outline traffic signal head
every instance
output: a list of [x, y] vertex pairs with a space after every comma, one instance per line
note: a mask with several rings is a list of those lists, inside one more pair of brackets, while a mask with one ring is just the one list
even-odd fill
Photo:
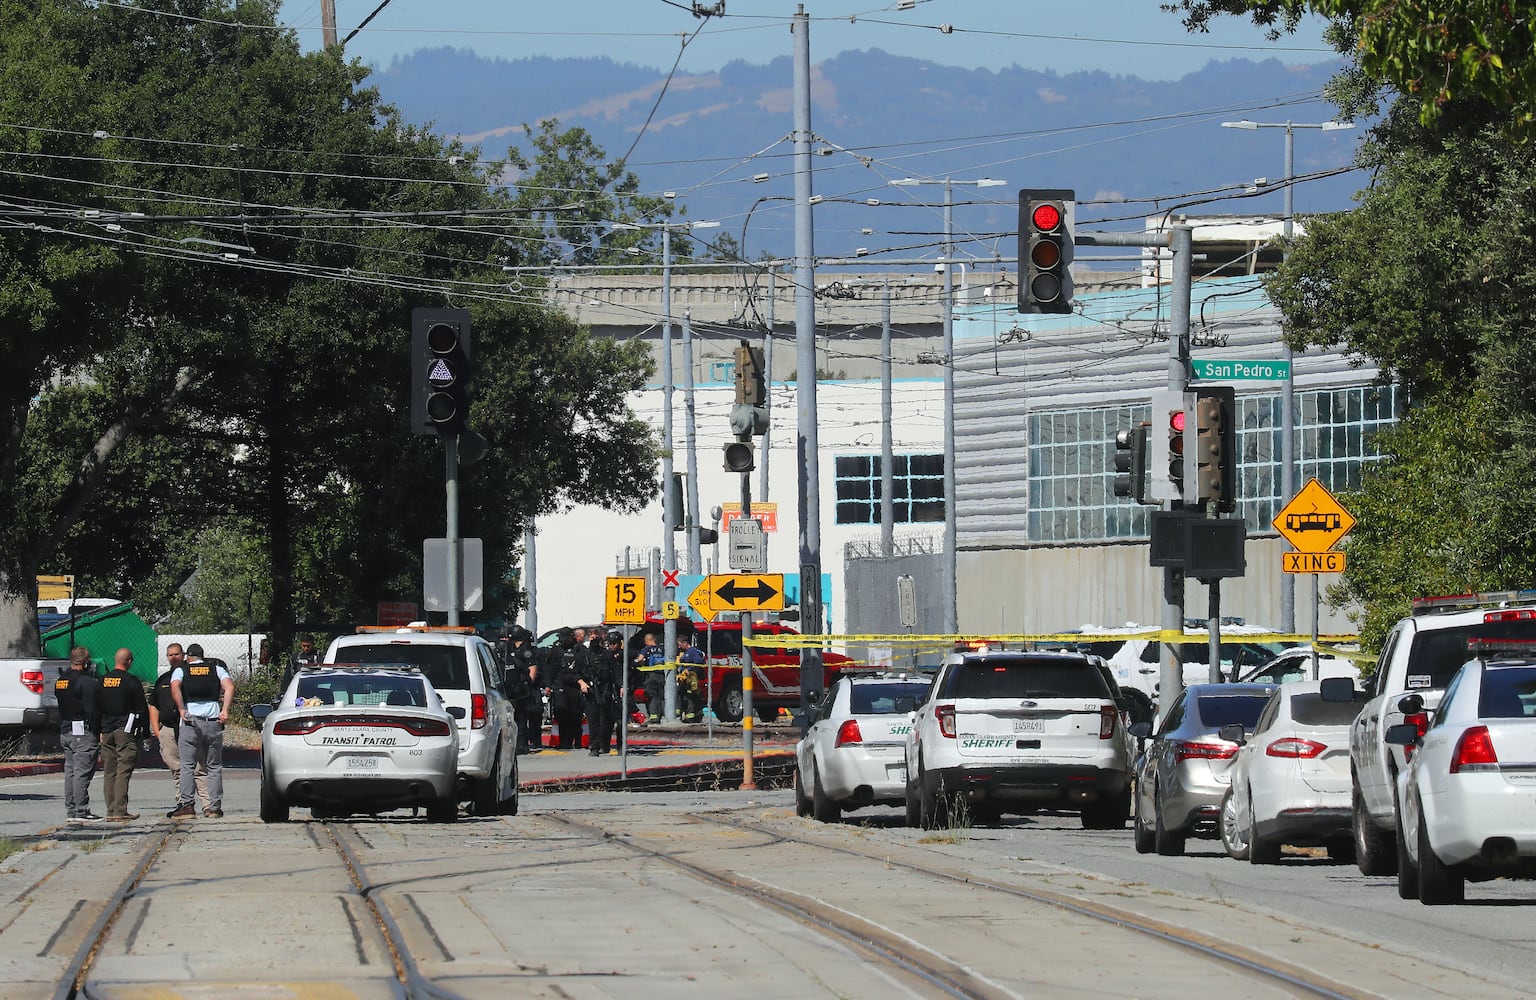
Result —
[[729, 442], [724, 445], [724, 468], [726, 472], [747, 473], [755, 470], [755, 450], [749, 436], [749, 439]]
[[1231, 386], [1219, 387], [1203, 387], [1197, 390], [1196, 413], [1195, 466], [1197, 497], [1199, 503], [1213, 502], [1219, 512], [1230, 512], [1236, 508], [1237, 457], [1234, 419], [1235, 391]]
[[417, 308], [412, 312], [412, 428], [415, 433], [455, 436], [466, 432], [470, 400], [470, 374], [471, 342], [469, 313], [463, 309]]
[[1159, 390], [1152, 393], [1151, 406], [1151, 421], [1148, 431], [1146, 462], [1148, 471], [1146, 493], [1147, 503], [1185, 502], [1185, 427], [1193, 413], [1195, 394], [1172, 390]]
[[1147, 503], [1148, 472], [1146, 451], [1150, 426], [1144, 422], [1134, 427], [1120, 430], [1116, 436], [1114, 494], [1118, 497], [1131, 497], [1138, 503]]
[[1074, 257], [1073, 224], [1075, 192], [1069, 189], [1025, 189], [1020, 192], [1020, 247], [1019, 311], [1023, 313], [1071, 313], [1073, 289], [1070, 267]]
[[766, 387], [764, 379], [765, 361], [763, 349], [749, 346], [746, 341], [741, 341], [735, 351], [735, 377], [736, 403], [752, 406], [759, 406], [766, 402]]

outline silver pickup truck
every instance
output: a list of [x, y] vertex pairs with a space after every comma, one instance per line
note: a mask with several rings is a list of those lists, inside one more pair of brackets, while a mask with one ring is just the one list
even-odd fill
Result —
[[1397, 724], [1416, 724], [1422, 733], [1428, 726], [1450, 680], [1469, 658], [1467, 639], [1536, 639], [1536, 590], [1416, 599], [1412, 614], [1395, 625], [1382, 646], [1375, 674], [1366, 682], [1372, 696], [1353, 723], [1350, 734], [1352, 793], [1352, 822], [1358, 867], [1366, 875], [1388, 875], [1397, 870], [1397, 776], [1405, 766], [1405, 747], [1385, 743], [1386, 730]]
[[58, 735], [59, 714], [53, 685], [62, 669], [69, 665], [66, 659], [0, 658], [0, 740], [9, 743], [32, 734], [40, 734], [50, 737]]

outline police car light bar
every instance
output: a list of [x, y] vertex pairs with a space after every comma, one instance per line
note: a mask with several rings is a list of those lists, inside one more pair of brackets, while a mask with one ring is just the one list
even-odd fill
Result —
[[1412, 613], [1416, 615], [1434, 612], [1475, 609], [1480, 607], [1536, 604], [1536, 588], [1527, 590], [1474, 593], [1417, 598], [1412, 601]]

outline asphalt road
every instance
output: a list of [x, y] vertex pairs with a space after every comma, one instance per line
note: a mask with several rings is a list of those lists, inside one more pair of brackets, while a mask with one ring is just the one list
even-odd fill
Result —
[[[871, 856], [939, 866], [1132, 913], [1320, 972], [1360, 993], [1393, 996], [1524, 996], [1536, 974], [1536, 883], [1504, 881], [1469, 886], [1467, 905], [1431, 908], [1398, 899], [1392, 878], [1363, 878], [1355, 868], [1297, 852], [1270, 868], [1231, 861], [1213, 841], [1191, 839], [1183, 859], [1135, 854], [1129, 831], [1084, 832], [1075, 816], [1009, 817], [1002, 825], [933, 833], [907, 829], [895, 809], [866, 809], [831, 827], [795, 817], [789, 791], [631, 794], [607, 792], [524, 793], [522, 815], [440, 827], [395, 817], [351, 823], [365, 846], [364, 863], [416, 884], [409, 906], [427, 928], [474, 928], [476, 949], [520, 968], [542, 968], [550, 981], [528, 995], [673, 996], [723, 988], [754, 988], [765, 995], [936, 995], [921, 983], [826, 940], [754, 901], [711, 887], [638, 852], [656, 850], [838, 913], [858, 914], [878, 932], [919, 950], [930, 947], [979, 985], [977, 995], [1186, 995], [1189, 990], [1233, 996], [1288, 995], [1104, 926], [983, 893], [981, 885], [959, 891]], [[0, 835], [23, 847], [0, 865], [0, 970], [8, 982], [36, 981], [38, 996], [55, 970], [35, 948], [40, 939], [62, 954], [83, 932], [79, 900], [103, 897], [160, 826], [172, 799], [167, 773], [152, 769], [135, 775], [133, 802], [144, 818], [128, 827], [64, 827], [60, 775], [0, 779]], [[323, 904], [345, 893], [347, 881], [321, 869], [326, 842], [320, 823], [267, 828], [256, 820], [257, 773], [242, 767], [227, 772], [225, 820], [191, 820], [176, 865], [144, 891], [176, 900], [177, 913], [228, 927], [243, 887], [239, 878], [202, 881], [196, 864], [248, 867], [261, 893], [308, 891], [318, 875], [304, 939], [324, 938]], [[163, 965], [122, 945], [103, 950], [105, 968], [139, 982], [193, 968], [183, 959]], [[251, 982], [267, 982], [269, 949], [282, 947], [286, 924], [260, 928], [260, 953], [249, 956]], [[524, 758], [524, 779], [587, 764], [560, 754]], [[272, 879], [290, 876], [299, 850], [307, 856], [299, 886], [281, 886]], [[552, 953], [517, 950], [527, 940], [568, 942]], [[222, 951], [221, 969], [239, 979], [241, 962]], [[49, 913], [74, 931], [48, 937]], [[628, 980], [594, 985], [597, 967]], [[147, 901], [133, 926], [156, 924]], [[874, 969], [865, 980], [849, 967]]]

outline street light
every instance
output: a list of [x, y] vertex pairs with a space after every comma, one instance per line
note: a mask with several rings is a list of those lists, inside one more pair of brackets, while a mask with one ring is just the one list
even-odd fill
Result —
[[945, 584], [943, 633], [958, 634], [958, 595], [956, 539], [956, 508], [954, 397], [953, 287], [953, 186], [960, 185], [980, 188], [1004, 186], [1007, 181], [990, 178], [967, 180], [907, 177], [889, 182], [892, 186], [907, 187], [942, 185], [944, 189], [944, 235], [942, 265], [944, 275], [942, 317], [944, 369], [943, 442], [945, 499], [943, 541], [945, 565]]
[[[1313, 129], [1326, 132], [1352, 129], [1354, 125], [1330, 120], [1322, 123], [1264, 123], [1245, 120], [1221, 123], [1221, 127], [1248, 130], [1280, 128], [1285, 130], [1283, 197], [1283, 237], [1288, 243], [1293, 233], [1294, 130], [1299, 129]], [[1294, 459], [1295, 413], [1293, 352], [1287, 343], [1282, 343], [1283, 357], [1287, 364], [1287, 375], [1282, 387], [1281, 500], [1287, 502], [1296, 492]], [[1284, 574], [1281, 583], [1281, 631], [1290, 633], [1295, 631], [1295, 615], [1294, 574]], [[1317, 586], [1314, 574], [1313, 587]]]

